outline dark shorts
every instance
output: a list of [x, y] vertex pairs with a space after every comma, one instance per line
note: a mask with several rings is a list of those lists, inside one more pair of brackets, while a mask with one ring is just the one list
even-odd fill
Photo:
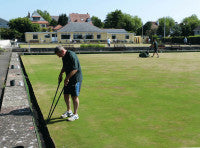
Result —
[[157, 53], [158, 53], [158, 49], [155, 49], [154, 47], [154, 52]]
[[78, 83], [73, 84], [75, 83], [71, 84], [70, 83], [66, 86], [64, 86], [64, 94], [71, 94], [71, 96], [79, 96], [81, 87], [81, 82], [76, 82]]

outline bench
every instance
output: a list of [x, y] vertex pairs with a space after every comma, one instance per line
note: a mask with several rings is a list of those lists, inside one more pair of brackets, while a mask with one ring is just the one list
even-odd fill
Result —
[[161, 52], [165, 49], [165, 45], [158, 45], [158, 50], [162, 51]]
[[182, 47], [179, 45], [171, 45], [171, 50], [182, 50]]
[[64, 48], [67, 49], [74, 51], [75, 51], [74, 45], [72, 44], [66, 44], [68, 45], [63, 45]]
[[114, 49], [117, 50], [125, 50], [126, 47], [125, 44], [114, 44]]
[[39, 40], [30, 40], [29, 43], [39, 43]]
[[74, 45], [69, 44], [67, 45], [63, 45], [64, 48], [74, 48]]

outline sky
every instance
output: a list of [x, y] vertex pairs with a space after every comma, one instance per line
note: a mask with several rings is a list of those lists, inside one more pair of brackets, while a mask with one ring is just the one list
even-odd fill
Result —
[[137, 16], [141, 19], [144, 24], [149, 21], [156, 21], [160, 18], [165, 17], [172, 17], [176, 22], [180, 23], [186, 17], [188, 17], [194, 14], [200, 19], [200, 0], [0, 0], [0, 18], [4, 19], [8, 21], [20, 17], [26, 17], [29, 11], [32, 14], [35, 10], [39, 9], [40, 10], [49, 12], [53, 16], [59, 16], [60, 14], [64, 14], [68, 15], [71, 13], [75, 13], [84, 14], [89, 13], [91, 17], [95, 16], [102, 20], [103, 22], [106, 18], [107, 14], [116, 10], [120, 10], [124, 13], [129, 14], [133, 16]]

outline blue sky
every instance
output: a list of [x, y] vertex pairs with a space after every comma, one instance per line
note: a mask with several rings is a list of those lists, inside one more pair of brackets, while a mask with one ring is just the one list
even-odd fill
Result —
[[142, 19], [143, 23], [145, 23], [148, 21], [156, 21], [160, 18], [169, 16], [173, 18], [176, 22], [180, 23], [185, 17], [189, 17], [193, 14], [196, 14], [200, 20], [200, 0], [0, 0], [0, 17], [8, 21], [15, 18], [20, 17], [26, 17], [29, 11], [32, 14], [35, 10], [39, 9], [43, 11], [46, 10], [52, 15], [66, 14], [75, 13], [85, 14], [88, 13], [92, 16], [96, 16], [103, 21], [105, 20], [107, 14], [117, 9], [125, 13], [129, 14], [133, 16], [137, 16]]

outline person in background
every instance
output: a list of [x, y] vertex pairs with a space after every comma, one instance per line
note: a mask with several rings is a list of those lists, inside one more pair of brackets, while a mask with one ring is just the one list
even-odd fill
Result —
[[111, 41], [109, 37], [107, 40], [108, 47], [110, 47]]
[[185, 36], [184, 40], [184, 44], [187, 44], [187, 38]]
[[159, 58], [158, 51], [158, 44], [156, 40], [155, 38], [152, 44], [153, 49], [154, 51], [152, 56], [153, 58], [155, 54], [157, 54], [157, 58]]

